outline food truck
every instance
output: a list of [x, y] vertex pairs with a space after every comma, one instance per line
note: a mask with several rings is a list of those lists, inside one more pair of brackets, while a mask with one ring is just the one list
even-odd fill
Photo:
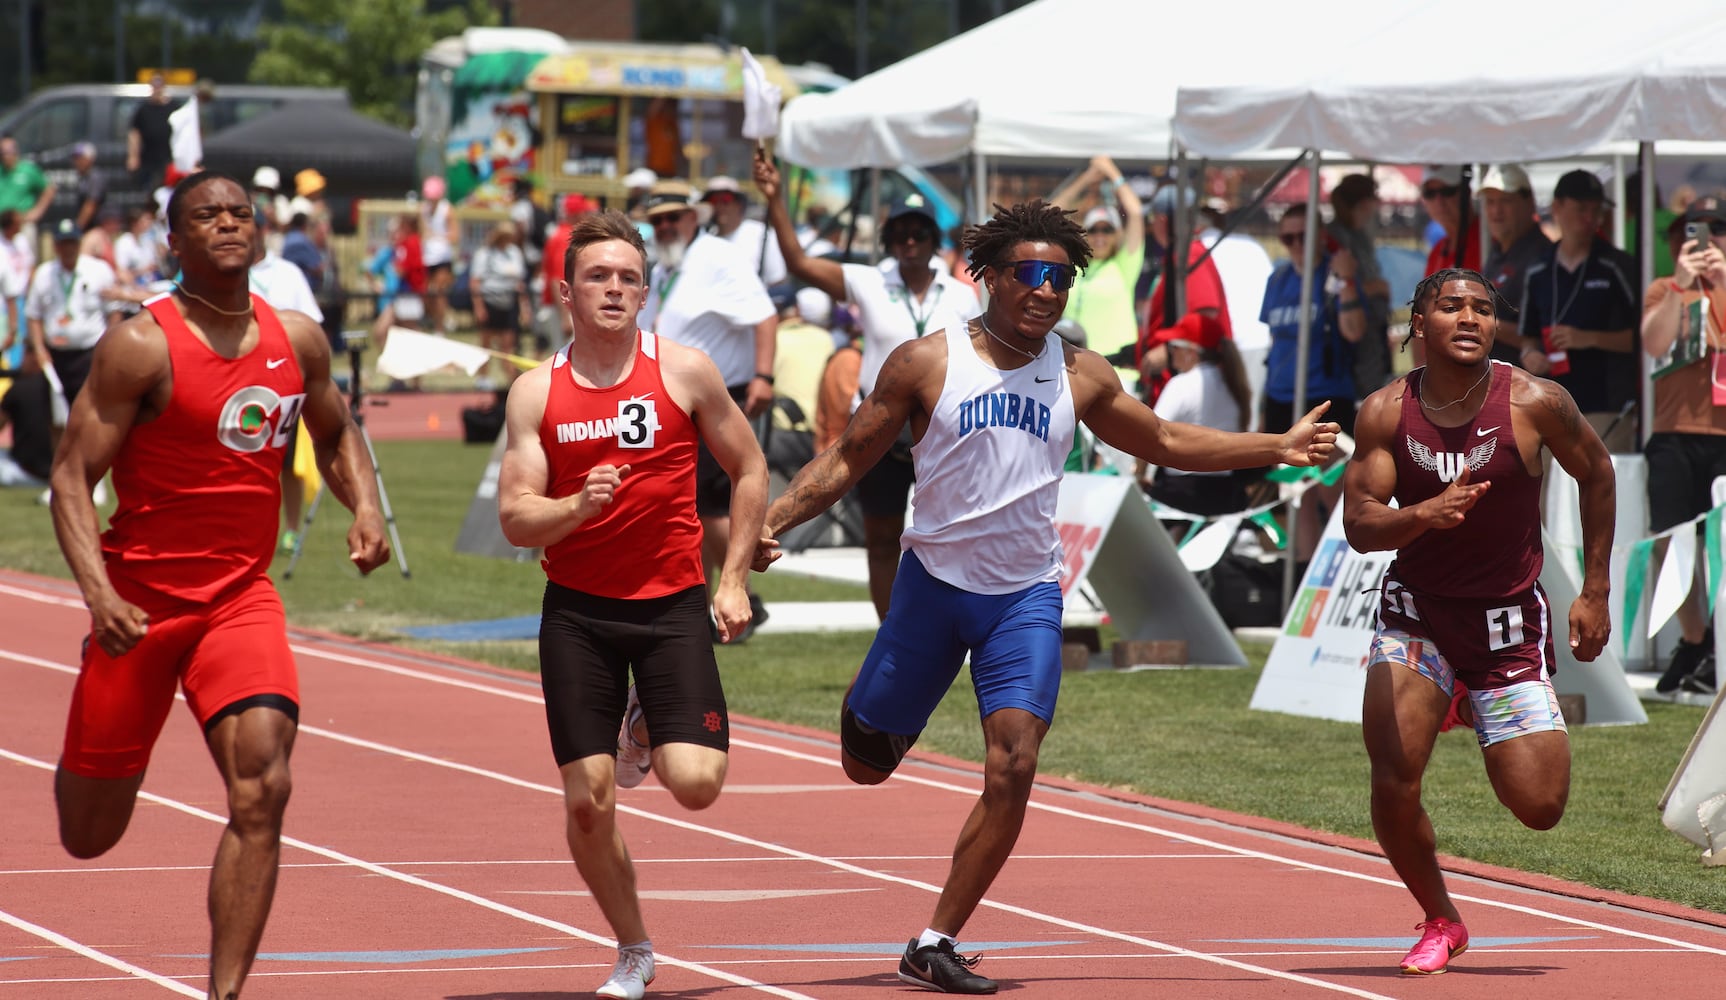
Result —
[[[643, 166], [663, 177], [681, 177], [700, 187], [705, 178], [723, 174], [748, 184], [754, 142], [742, 137], [742, 70], [739, 52], [716, 45], [573, 41], [539, 29], [476, 28], [438, 42], [422, 56], [415, 113], [421, 175], [443, 174], [451, 200], [459, 205], [503, 207], [515, 176], [530, 176], [545, 205], [565, 193], [580, 193], [621, 207], [626, 174]], [[919, 170], [884, 171], [882, 203], [915, 189], [931, 200], [943, 229], [957, 223], [961, 214], [953, 195]], [[798, 206], [818, 201], [837, 213], [850, 199], [855, 177], [844, 171], [796, 171], [792, 196]], [[822, 67], [786, 67], [770, 56], [756, 56], [786, 102], [807, 89], [830, 89], [847, 81]]]

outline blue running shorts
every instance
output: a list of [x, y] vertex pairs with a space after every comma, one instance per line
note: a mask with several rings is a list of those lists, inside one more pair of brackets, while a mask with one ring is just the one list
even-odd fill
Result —
[[982, 718], [1005, 708], [1019, 708], [1052, 725], [1060, 683], [1063, 601], [1058, 583], [1051, 580], [1005, 595], [974, 594], [933, 578], [911, 550], [904, 552], [892, 591], [891, 605], [849, 694], [848, 702], [857, 717], [871, 727], [897, 735], [920, 734], [970, 652], [972, 680]]

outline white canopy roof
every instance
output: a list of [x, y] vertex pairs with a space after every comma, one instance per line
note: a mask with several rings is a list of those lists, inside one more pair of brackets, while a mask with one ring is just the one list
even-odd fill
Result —
[[[1297, 147], [1334, 149], [1363, 160], [1442, 163], [1552, 159], [1603, 150], [1613, 143], [1666, 140], [1719, 140], [1726, 132], [1726, 5], [1717, 0], [1672, 0], [1644, 11], [1626, 7], [1621, 0], [1500, 0], [1470, 13], [1438, 0], [1402, 0], [1349, 20], [1329, 15], [1323, 2], [1310, 23], [1329, 26], [1324, 35], [1286, 38], [1281, 61], [1264, 51], [1242, 53], [1231, 37], [1227, 56], [1181, 82], [1174, 130], [1189, 151], [1214, 158], [1236, 157], [1267, 148]], [[1292, 56], [1306, 72], [1288, 70]]]
[[1105, 154], [1120, 159], [1164, 159], [1169, 155], [1177, 86], [1216, 64], [1240, 65], [1242, 36], [1263, 36], [1257, 48], [1286, 69], [1298, 43], [1290, 40], [1289, 28], [1299, 26], [1317, 45], [1331, 34], [1325, 19], [1362, 16], [1385, 5], [1385, 0], [1322, 0], [1337, 13], [1313, 20], [1307, 7], [1291, 7], [1286, 0], [1234, 0], [1222, 14], [1217, 5], [1152, 3], [1147, 0], [1039, 0], [827, 94], [805, 94], [786, 104], [782, 117], [778, 151], [793, 163], [818, 167], [930, 165], [977, 152], [992, 156], [1079, 159]]

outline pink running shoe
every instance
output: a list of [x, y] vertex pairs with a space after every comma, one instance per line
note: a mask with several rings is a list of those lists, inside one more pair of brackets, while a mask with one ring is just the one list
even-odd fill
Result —
[[1421, 938], [1400, 964], [1402, 975], [1433, 975], [1445, 973], [1449, 960], [1467, 950], [1469, 937], [1465, 925], [1445, 918], [1437, 918], [1416, 925], [1422, 932]]

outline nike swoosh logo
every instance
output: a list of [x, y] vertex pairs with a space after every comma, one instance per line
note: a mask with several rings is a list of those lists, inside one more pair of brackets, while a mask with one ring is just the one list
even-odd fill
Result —
[[1054, 381], [1054, 377], [1034, 377], [1034, 382], [1039, 384], [1044, 383], [1048, 383]]
[[266, 367], [271, 370], [275, 370], [287, 362], [286, 358], [266, 360]]
[[1482, 437], [1492, 433], [1500, 429], [1503, 425], [1496, 425], [1490, 428], [1478, 429], [1475, 431], [1477, 437]]
[[1514, 678], [1529, 671], [1532, 667], [1524, 667], [1516, 670], [1508, 671], [1506, 673], [1506, 678]]

